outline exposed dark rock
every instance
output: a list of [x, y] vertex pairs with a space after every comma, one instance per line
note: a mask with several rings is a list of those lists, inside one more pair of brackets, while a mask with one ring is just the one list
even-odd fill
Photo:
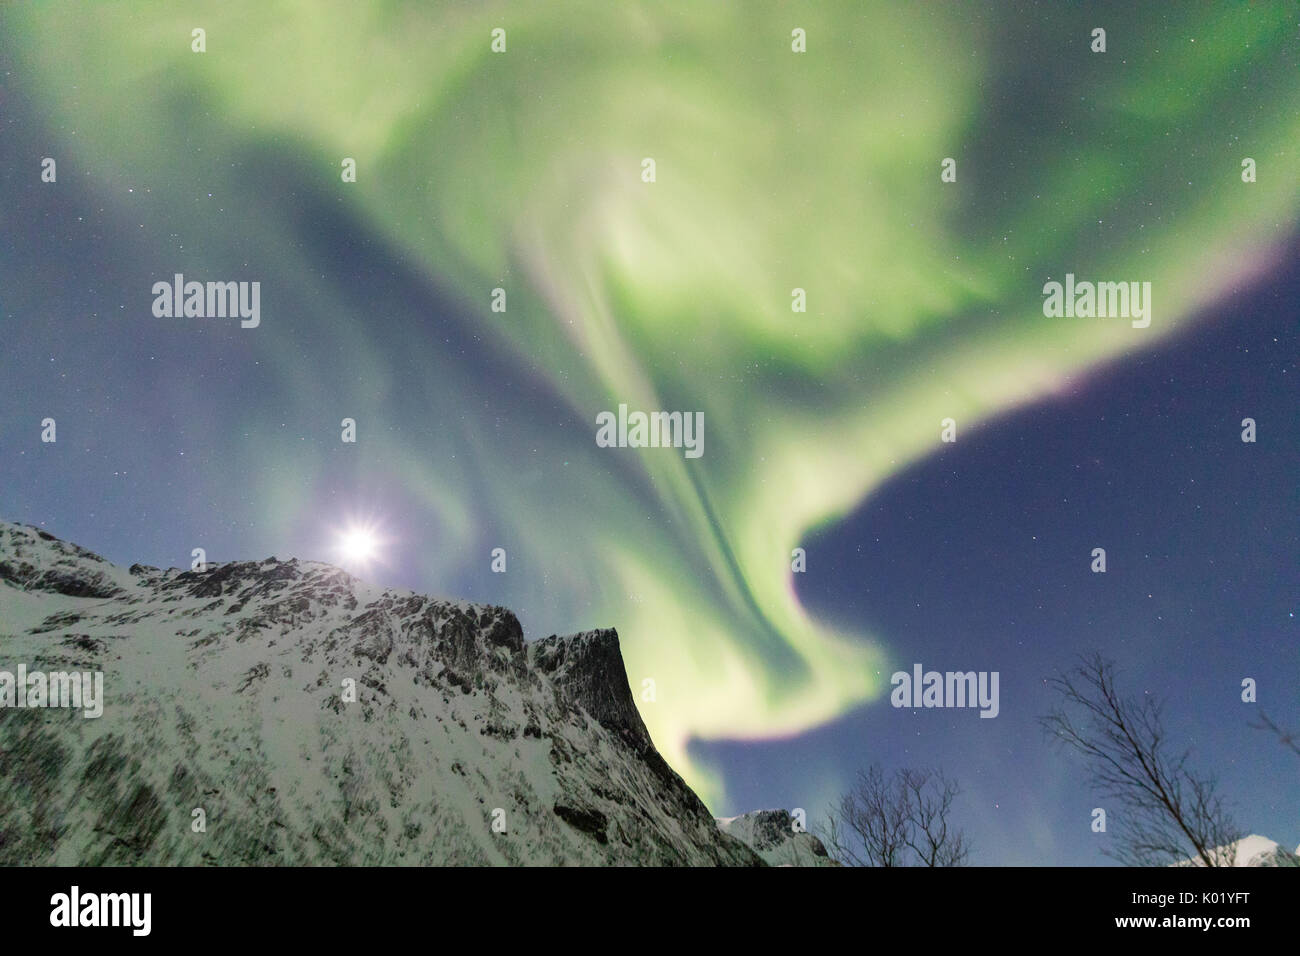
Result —
[[[527, 644], [519, 619], [510, 610], [373, 588], [334, 567], [295, 560], [210, 564], [204, 572], [132, 566], [129, 573], [35, 529], [0, 523], [0, 622], [16, 587], [42, 602], [38, 625], [6, 636], [6, 652], [17, 661], [68, 660], [106, 670], [104, 712], [93, 724], [68, 710], [0, 712], [0, 865], [74, 862], [85, 865], [547, 864], [762, 865], [754, 850], [720, 830], [704, 805], [658, 753], [636, 708], [615, 631], [599, 630]], [[191, 831], [192, 813], [201, 807], [209, 823], [205, 832]]]

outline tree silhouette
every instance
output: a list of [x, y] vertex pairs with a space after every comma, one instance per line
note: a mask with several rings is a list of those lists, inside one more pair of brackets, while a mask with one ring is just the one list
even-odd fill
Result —
[[965, 863], [970, 848], [964, 833], [949, 826], [952, 803], [961, 790], [938, 770], [901, 769], [888, 778], [877, 764], [864, 771], [860, 771], [855, 786], [827, 811], [829, 823], [819, 833], [831, 856], [844, 865], [872, 867], [914, 866], [957, 866]]
[[1039, 721], [1056, 741], [1083, 756], [1102, 794], [1117, 801], [1121, 812], [1110, 816], [1117, 821], [1118, 847], [1103, 852], [1127, 865], [1144, 866], [1171, 865], [1193, 859], [1207, 866], [1233, 866], [1241, 834], [1220, 797], [1215, 776], [1198, 774], [1188, 766], [1189, 752], [1173, 753], [1161, 719], [1162, 702], [1150, 695], [1138, 700], [1122, 696], [1116, 687], [1114, 664], [1096, 653], [1074, 669], [1048, 682], [1061, 696], [1061, 705]]

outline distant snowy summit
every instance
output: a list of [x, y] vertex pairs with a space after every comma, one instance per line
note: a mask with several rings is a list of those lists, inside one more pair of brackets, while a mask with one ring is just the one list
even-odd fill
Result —
[[[526, 643], [517, 618], [508, 610], [372, 587], [330, 565], [294, 560], [208, 564], [201, 572], [134, 566], [125, 570], [36, 528], [0, 522], [0, 672], [25, 676], [0, 711], [0, 864], [163, 865], [179, 864], [762, 865], [767, 853], [726, 832], [657, 752], [634, 704], [615, 631], [600, 630]], [[72, 675], [102, 673], [102, 716], [58, 705], [78, 685]]]
[[[1300, 866], [1300, 846], [1293, 853], [1274, 841], [1264, 836], [1252, 834], [1237, 841], [1232, 866], [1237, 867], [1293, 867]], [[1206, 865], [1199, 859], [1191, 859], [1176, 865], [1197, 867]], [[1215, 849], [1215, 854], [1220, 855], [1226, 860], [1227, 845]]]
[[840, 866], [828, 854], [821, 840], [805, 830], [797, 829], [795, 819], [787, 809], [754, 811], [728, 818], [717, 818], [718, 827], [724, 832], [739, 839], [757, 852], [770, 866]]

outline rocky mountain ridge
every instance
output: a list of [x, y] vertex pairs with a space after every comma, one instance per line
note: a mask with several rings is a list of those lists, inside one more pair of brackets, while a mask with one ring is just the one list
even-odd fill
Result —
[[36, 528], [0, 522], [0, 671], [103, 671], [105, 711], [97, 720], [67, 709], [0, 709], [0, 864], [286, 864], [534, 864], [763, 865], [758, 853], [718, 828], [707, 809], [657, 752], [634, 704], [615, 630], [598, 630], [526, 643], [519, 621], [509, 610], [373, 587], [332, 566], [295, 560], [210, 564], [200, 571], [118, 566]]

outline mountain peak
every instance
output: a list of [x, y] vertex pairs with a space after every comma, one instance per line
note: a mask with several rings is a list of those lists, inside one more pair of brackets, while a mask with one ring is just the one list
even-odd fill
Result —
[[717, 818], [717, 826], [724, 832], [739, 839], [751, 848], [771, 866], [839, 866], [837, 862], [830, 857], [820, 839], [798, 826], [792, 813], [784, 808], [752, 811], [734, 817]]
[[530, 661], [535, 669], [550, 676], [566, 702], [583, 709], [607, 727], [620, 733], [638, 747], [654, 749], [649, 734], [636, 707], [627, 679], [617, 633], [614, 629], [599, 629], [566, 636], [551, 636], [529, 646]]
[[58, 538], [42, 529], [28, 525], [0, 522], [0, 579], [25, 590], [46, 591], [77, 597], [113, 597], [121, 594], [131, 581], [129, 573], [122, 572], [94, 553]]
[[[762, 865], [753, 850], [719, 830], [701, 801], [659, 755], [636, 708], [614, 629], [602, 629], [526, 643], [519, 619], [508, 609], [373, 587], [333, 566], [294, 559], [212, 563], [201, 571], [117, 566], [29, 525], [0, 524], [0, 670], [103, 672], [103, 716], [93, 720], [65, 710], [0, 708], [0, 864], [512, 864], [605, 863]], [[191, 830], [198, 810], [208, 822], [204, 832]]]

